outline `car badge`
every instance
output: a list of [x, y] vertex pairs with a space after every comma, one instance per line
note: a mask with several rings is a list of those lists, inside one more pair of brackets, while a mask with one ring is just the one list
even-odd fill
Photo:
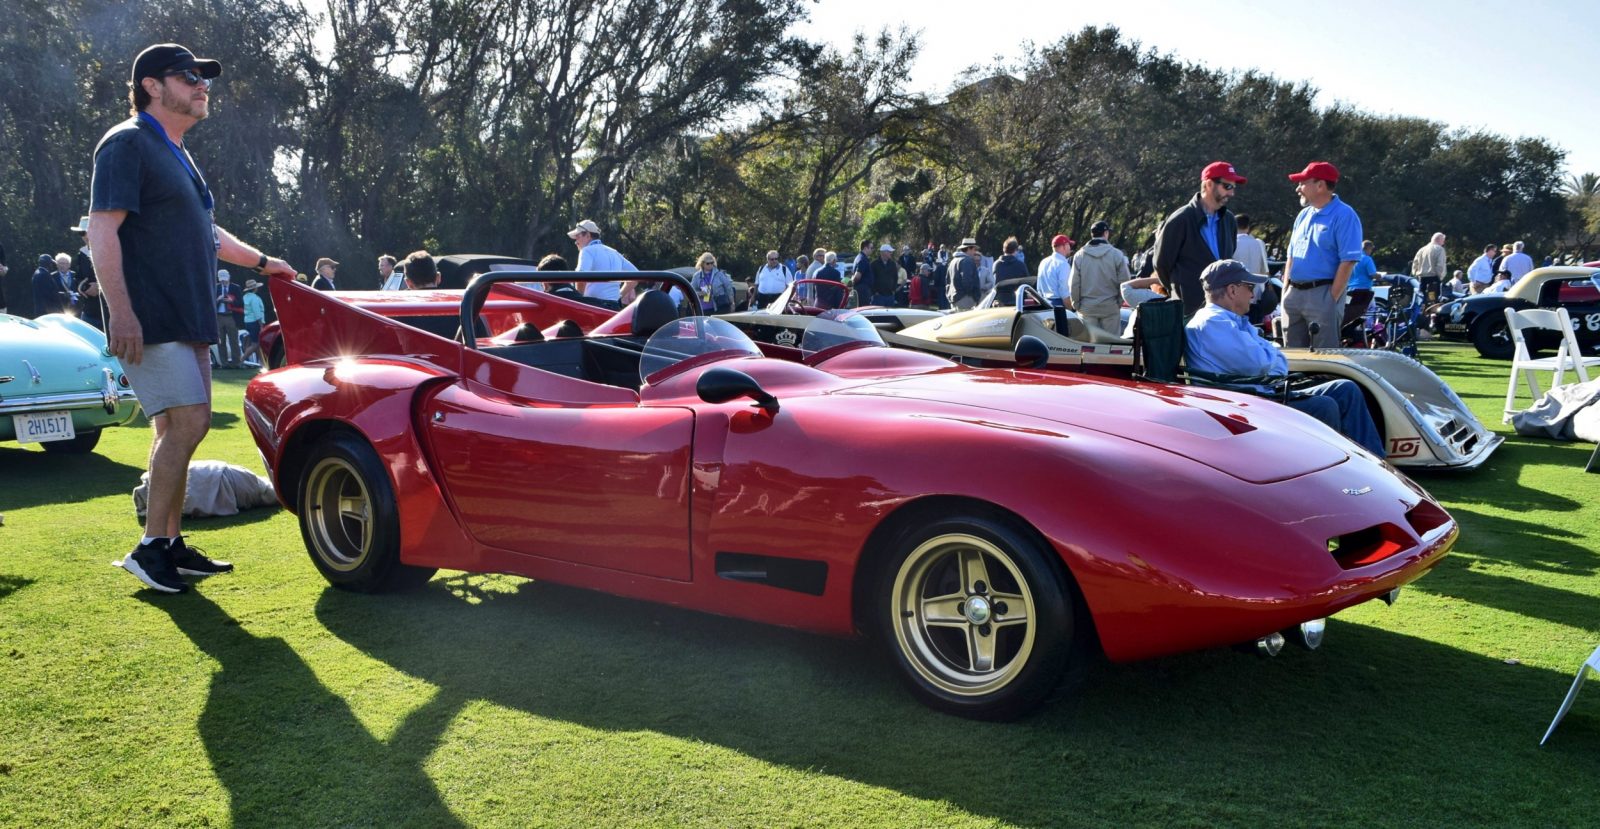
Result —
[[1345, 495], [1358, 496], [1370, 493], [1372, 490], [1372, 486], [1364, 486], [1358, 489], [1352, 488], [1345, 488], [1342, 490]]
[[785, 346], [794, 346], [798, 338], [796, 334], [790, 330], [782, 330], [775, 335], [774, 339], [777, 344]]

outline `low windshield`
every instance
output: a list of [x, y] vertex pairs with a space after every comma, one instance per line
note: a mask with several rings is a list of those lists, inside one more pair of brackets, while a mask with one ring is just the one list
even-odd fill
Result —
[[865, 343], [880, 346], [885, 345], [877, 330], [868, 319], [853, 311], [828, 311], [814, 318], [807, 327], [802, 338], [801, 349], [804, 355], [808, 357], [850, 343]]
[[793, 300], [806, 307], [828, 309], [842, 308], [844, 304], [844, 289], [839, 283], [806, 281], [796, 283], [793, 287]]
[[640, 376], [643, 381], [656, 374], [688, 360], [714, 355], [729, 357], [762, 355], [759, 348], [740, 330], [728, 322], [710, 317], [688, 317], [670, 321], [652, 334], [646, 343], [640, 362]]

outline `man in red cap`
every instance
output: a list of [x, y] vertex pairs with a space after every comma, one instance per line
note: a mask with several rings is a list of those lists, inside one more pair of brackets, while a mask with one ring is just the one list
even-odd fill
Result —
[[1191, 316], [1206, 305], [1206, 295], [1201, 285], [1200, 274], [1212, 262], [1232, 258], [1237, 240], [1236, 222], [1227, 205], [1237, 186], [1246, 183], [1246, 178], [1239, 175], [1230, 163], [1218, 160], [1203, 168], [1199, 193], [1190, 202], [1168, 216], [1158, 232], [1155, 249], [1155, 274], [1170, 295], [1174, 287], [1184, 304], [1186, 316]]
[[1064, 307], [1070, 293], [1070, 279], [1072, 268], [1072, 249], [1075, 243], [1065, 234], [1058, 234], [1052, 238], [1053, 254], [1041, 260], [1037, 270], [1036, 287], [1044, 298], [1056, 306]]
[[1328, 162], [1314, 161], [1299, 173], [1287, 176], [1295, 183], [1303, 208], [1294, 222], [1283, 278], [1286, 284], [1282, 304], [1285, 326], [1284, 343], [1286, 347], [1300, 348], [1304, 347], [1331, 348], [1339, 346], [1345, 291], [1353, 269], [1363, 254], [1363, 228], [1357, 213], [1334, 193], [1340, 174], [1336, 167]]

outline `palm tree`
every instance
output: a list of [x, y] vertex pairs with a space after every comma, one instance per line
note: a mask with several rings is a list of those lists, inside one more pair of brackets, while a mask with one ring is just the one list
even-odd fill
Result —
[[1571, 174], [1563, 186], [1568, 194], [1582, 198], [1594, 196], [1600, 196], [1600, 174], [1591, 173]]

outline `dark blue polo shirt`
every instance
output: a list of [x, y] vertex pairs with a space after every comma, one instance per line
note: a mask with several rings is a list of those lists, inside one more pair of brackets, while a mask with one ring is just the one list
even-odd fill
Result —
[[217, 247], [212, 215], [202, 200], [198, 186], [160, 134], [135, 118], [121, 123], [106, 133], [95, 150], [90, 211], [124, 210], [129, 212], [118, 233], [122, 251], [123, 271], [133, 310], [141, 325], [145, 343], [186, 342], [216, 343], [218, 338], [216, 316], [210, 305], [215, 274]]

